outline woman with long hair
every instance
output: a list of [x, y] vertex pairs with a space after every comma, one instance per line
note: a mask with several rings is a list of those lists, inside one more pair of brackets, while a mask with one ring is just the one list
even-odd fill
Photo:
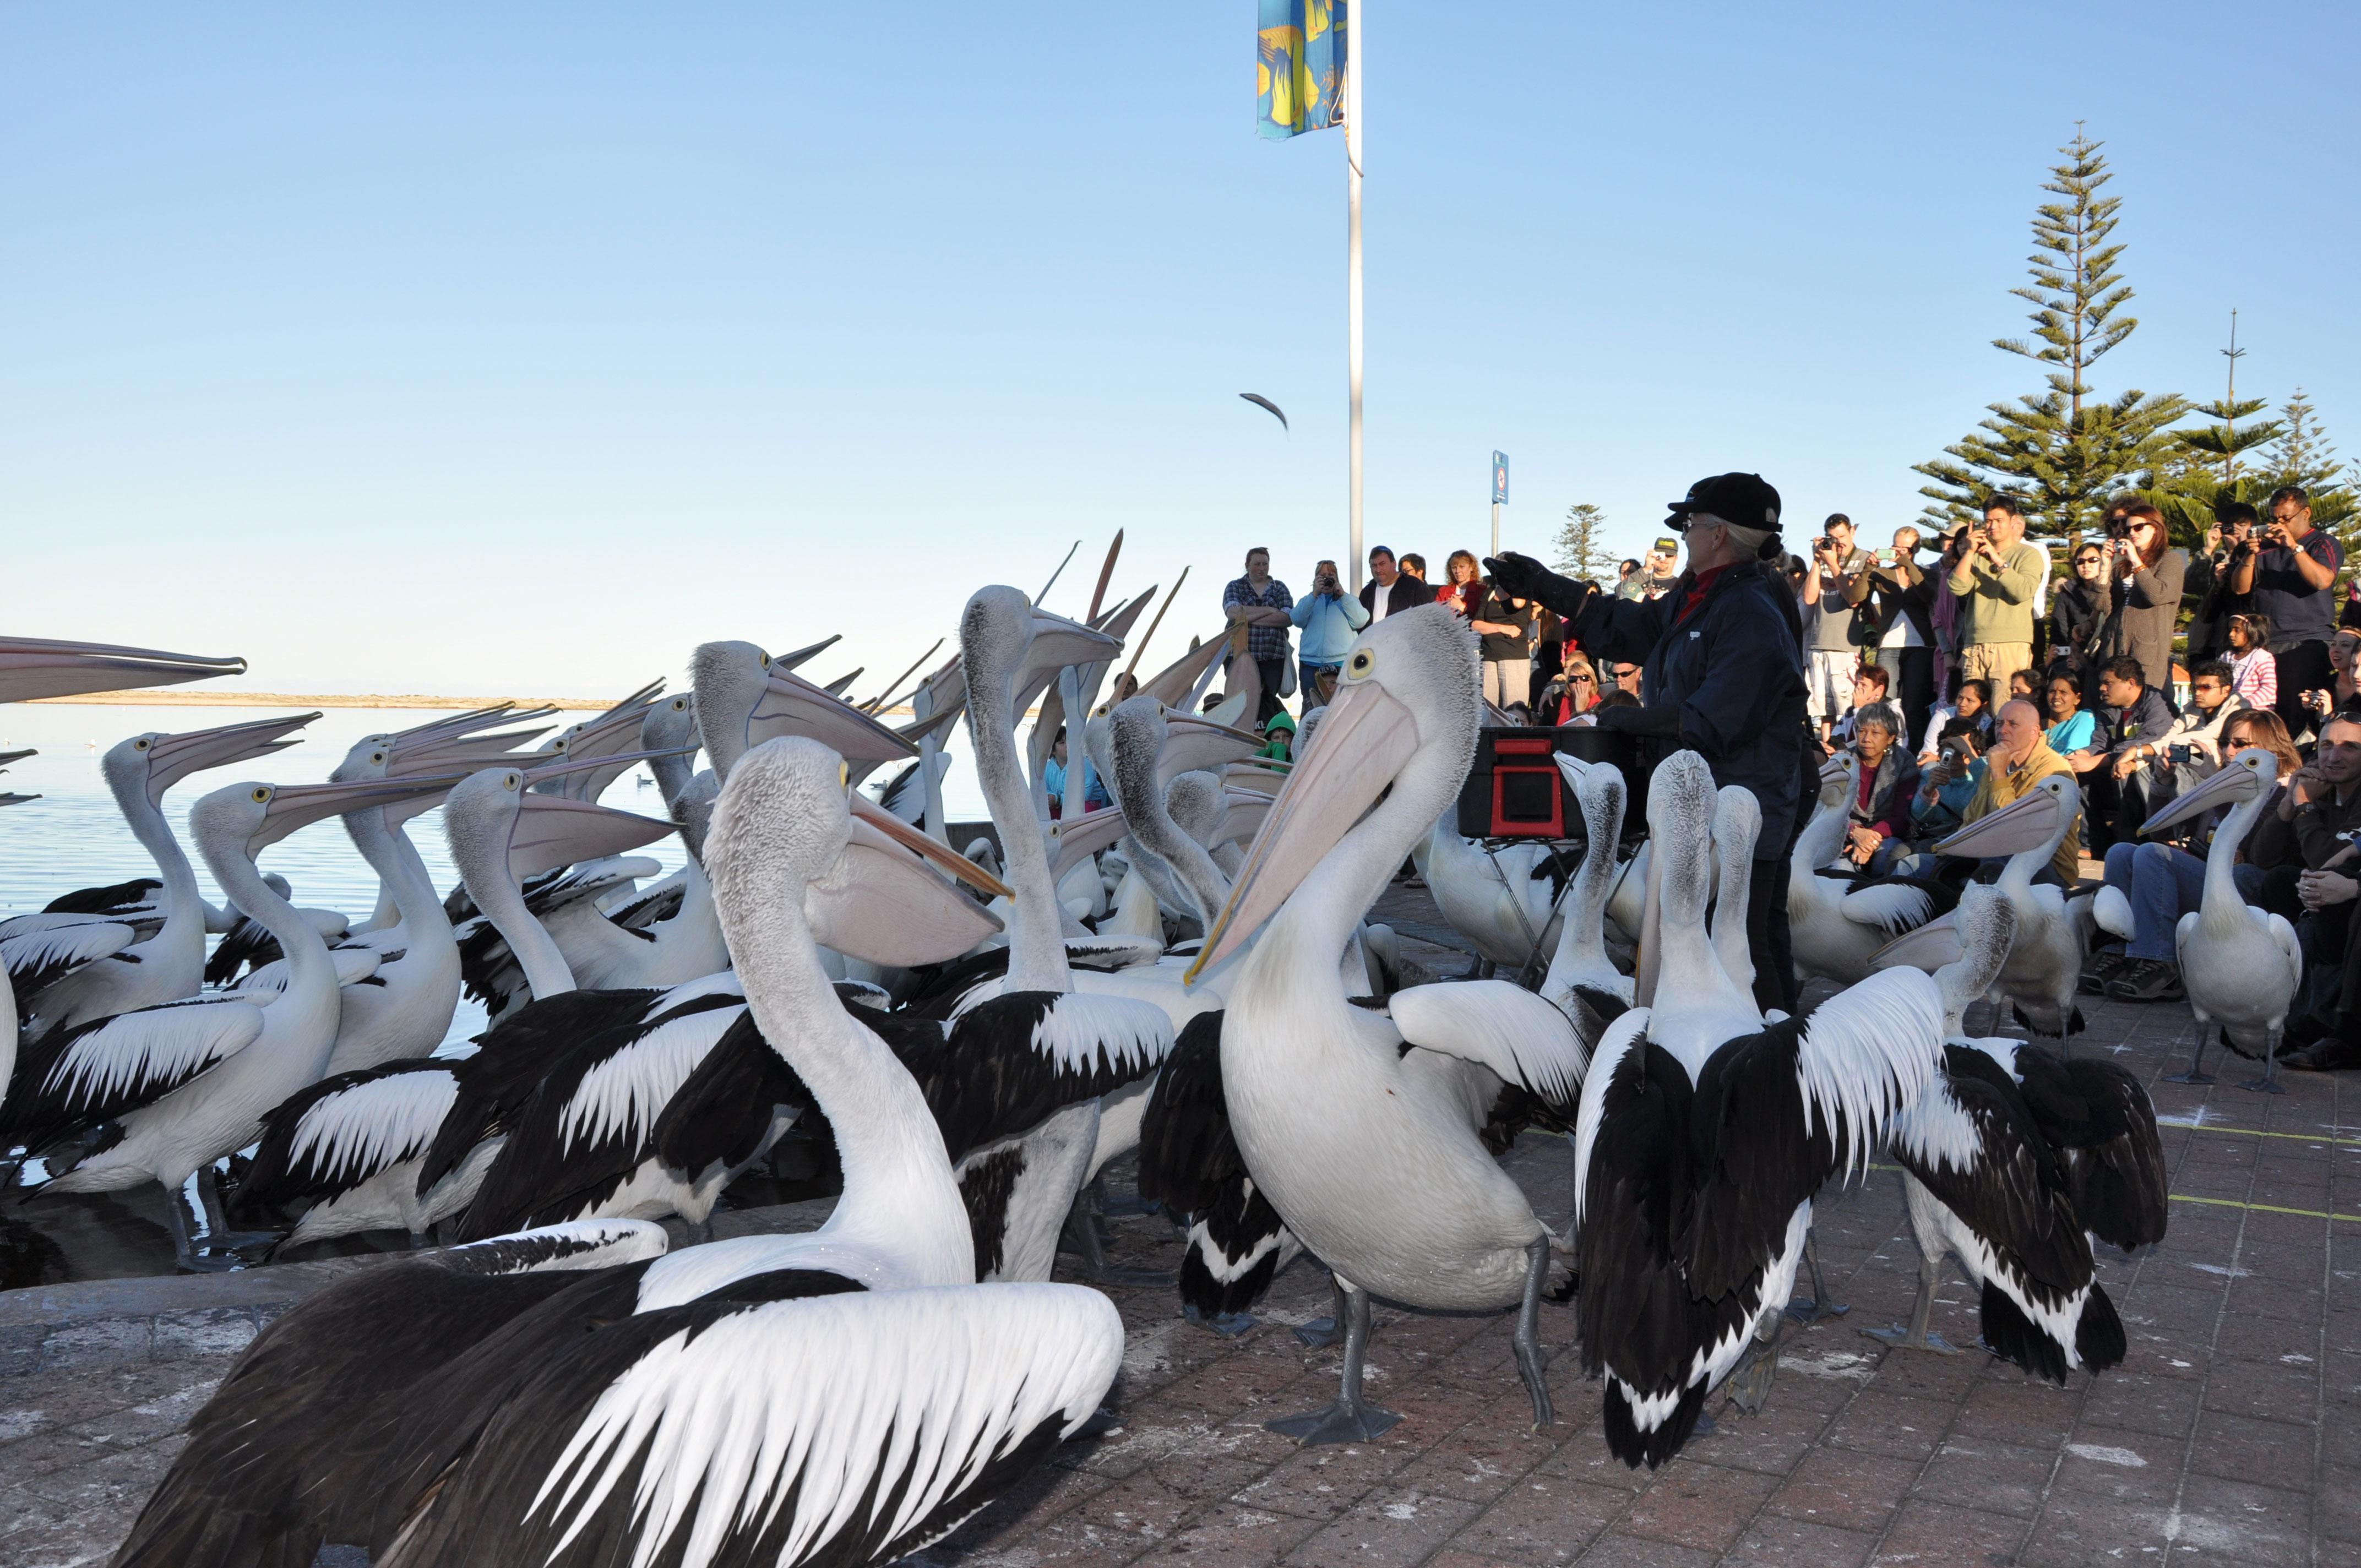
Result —
[[2172, 689], [2172, 640], [2182, 598], [2188, 563], [2186, 552], [2172, 546], [2161, 511], [2144, 501], [2127, 508], [2124, 514], [2125, 535], [2110, 542], [2107, 551], [2109, 587], [2115, 604], [2101, 638], [2099, 662], [2127, 655], [2141, 664], [2145, 684], [2169, 695]]
[[1446, 582], [1437, 588], [1435, 602], [1446, 605], [1464, 617], [1472, 613], [1476, 602], [1481, 596], [1479, 562], [1471, 552], [1463, 549], [1452, 552], [1446, 562]]

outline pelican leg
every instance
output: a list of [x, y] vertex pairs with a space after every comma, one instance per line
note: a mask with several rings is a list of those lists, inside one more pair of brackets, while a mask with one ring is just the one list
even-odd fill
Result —
[[233, 1232], [230, 1228], [224, 1201], [219, 1192], [217, 1167], [209, 1164], [199, 1168], [194, 1177], [198, 1195], [203, 1203], [209, 1249], [225, 1251], [275, 1241], [278, 1234], [269, 1231]]
[[1155, 1288], [1176, 1288], [1178, 1277], [1168, 1271], [1144, 1270], [1115, 1266], [1107, 1258], [1099, 1214], [1088, 1185], [1077, 1192], [1060, 1237], [1060, 1250], [1077, 1255], [1099, 1284]]
[[1266, 1429], [1296, 1439], [1304, 1445], [1371, 1441], [1398, 1423], [1400, 1415], [1364, 1402], [1362, 1388], [1365, 1354], [1370, 1331], [1370, 1299], [1368, 1294], [1338, 1281], [1343, 1299], [1345, 1338], [1339, 1399], [1327, 1409], [1267, 1422]]
[[1939, 1259], [1922, 1255], [1918, 1293], [1914, 1303], [1910, 1324], [1906, 1330], [1898, 1325], [1884, 1330], [1863, 1328], [1861, 1332], [1894, 1347], [1921, 1350], [1941, 1354], [1959, 1354], [1959, 1350], [1928, 1331], [1932, 1302], [1939, 1279]]
[[1529, 1271], [1513, 1343], [1520, 1374], [1533, 1402], [1535, 1432], [1544, 1431], [1554, 1423], [1554, 1413], [1545, 1378], [1545, 1361], [1541, 1349], [1538, 1330], [1538, 1310], [1545, 1288], [1550, 1254], [1550, 1239], [1545, 1235], [1535, 1240], [1529, 1248]]
[[1347, 1299], [1345, 1285], [1332, 1275], [1332, 1285], [1334, 1303], [1331, 1317], [1311, 1320], [1296, 1327], [1292, 1332], [1302, 1343], [1314, 1348], [1323, 1348], [1334, 1343], [1341, 1327], [1348, 1319]]
[[2282, 1025], [2272, 1025], [2267, 1032], [2265, 1068], [2262, 1077], [2241, 1083], [2240, 1088], [2251, 1091], [2274, 1094], [2285, 1093], [2285, 1088], [2276, 1080], [2276, 1058], [2282, 1033]]
[[1830, 1299], [1823, 1280], [1817, 1255], [1816, 1239], [1808, 1231], [1806, 1235], [1804, 1260], [1809, 1274], [1814, 1294], [1809, 1299], [1789, 1301], [1785, 1309], [1785, 1316], [1800, 1325], [1808, 1326], [1825, 1317], [1844, 1316], [1851, 1310], [1849, 1304], [1835, 1303]]
[[192, 1214], [194, 1203], [185, 1185], [181, 1188], [168, 1189], [165, 1193], [168, 1225], [173, 1241], [177, 1266], [186, 1272], [225, 1272], [239, 1267], [241, 1260], [201, 1250], [197, 1245]]
[[2185, 1073], [2164, 1075], [2161, 1081], [2200, 1085], [2210, 1084], [2215, 1081], [2213, 1076], [2201, 1072], [2202, 1056], [2209, 1022], [2203, 1014], [2195, 1013], [2192, 1008], [2195, 1039], [2191, 1065]]
[[1747, 1416], [1758, 1414], [1767, 1404], [1775, 1376], [1777, 1357], [1777, 1340], [1784, 1319], [1781, 1312], [1765, 1312], [1757, 1326], [1750, 1352], [1725, 1384], [1730, 1400]]

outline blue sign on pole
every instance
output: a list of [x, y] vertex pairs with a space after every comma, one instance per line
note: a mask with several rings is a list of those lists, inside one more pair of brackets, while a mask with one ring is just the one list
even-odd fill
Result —
[[1506, 455], [1496, 450], [1492, 455], [1492, 503], [1498, 505], [1507, 504], [1509, 499], [1509, 459]]

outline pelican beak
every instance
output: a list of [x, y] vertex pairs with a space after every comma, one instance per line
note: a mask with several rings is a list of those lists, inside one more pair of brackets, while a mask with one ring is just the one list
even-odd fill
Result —
[[963, 713], [963, 704], [950, 704], [939, 707], [927, 718], [914, 721], [898, 729], [896, 732], [905, 740], [915, 745], [931, 735], [939, 733], [952, 725]]
[[943, 865], [964, 882], [1003, 896], [1007, 890], [996, 878], [886, 814], [861, 802], [853, 806], [849, 841], [828, 879], [810, 887], [805, 902], [815, 937], [825, 946], [865, 961], [896, 968], [942, 961], [964, 954], [1002, 929], [1001, 922], [972, 899], [962, 895], [927, 865], [928, 861]]
[[1216, 771], [1229, 763], [1246, 761], [1259, 750], [1264, 741], [1247, 730], [1188, 716], [1170, 715], [1167, 718], [1167, 738], [1158, 758], [1157, 775], [1159, 785], [1184, 773], [1204, 770]]
[[1033, 615], [1033, 638], [1013, 687], [1018, 711], [1029, 707], [1064, 668], [1110, 660], [1121, 652], [1121, 641], [1078, 622], [1035, 609]]
[[745, 738], [748, 750], [782, 736], [796, 735], [813, 739], [837, 751], [859, 774], [866, 771], [860, 764], [906, 761], [917, 755], [917, 748], [884, 724], [781, 667], [781, 662], [774, 660], [768, 679], [746, 721]]
[[322, 717], [316, 710], [290, 718], [270, 719], [159, 737], [149, 743], [148, 792], [151, 804], [159, 805], [167, 790], [192, 773], [260, 758], [295, 744], [281, 738]]
[[1123, 807], [1113, 806], [1090, 812], [1074, 820], [1049, 824], [1046, 830], [1053, 886], [1081, 860], [1116, 842], [1129, 828]]
[[1929, 921], [1886, 944], [1872, 956], [1870, 966], [1874, 970], [1909, 967], [1931, 974], [1962, 959], [1965, 949], [1956, 923], [1956, 911]]
[[29, 638], [0, 638], [0, 703], [115, 690], [155, 686], [247, 673], [243, 658], [210, 658], [123, 646]]
[[840, 640], [842, 634], [833, 634], [818, 642], [776, 657], [772, 660], [772, 666], [774, 670], [792, 671], [831, 647]]
[[1012, 890], [992, 872], [860, 796], [849, 796], [850, 810], [853, 817], [950, 873], [952, 877], [993, 897], [1014, 897]]
[[1271, 795], [1250, 790], [1230, 789], [1224, 793], [1229, 806], [1217, 842], [1249, 840], [1264, 823], [1274, 802]]
[[254, 800], [265, 806], [262, 823], [247, 841], [246, 851], [250, 860], [267, 847], [302, 828], [328, 817], [396, 803], [416, 795], [448, 790], [451, 780], [398, 781], [379, 779], [304, 785], [274, 786], [260, 784], [243, 786]]
[[533, 729], [506, 731], [407, 745], [397, 737], [386, 769], [388, 777], [402, 777], [455, 771], [467, 771], [519, 760], [513, 754], [515, 747], [546, 733], [546, 727]]
[[[612, 856], [650, 844], [677, 830], [675, 824], [550, 794], [524, 793], [511, 828], [509, 845], [510, 872], [520, 880], [565, 865]], [[529, 782], [530, 775], [512, 773], [510, 777]]]
[[1285, 783], [1294, 764], [1281, 765], [1265, 762], [1231, 763], [1224, 768], [1222, 774], [1225, 785], [1275, 797]]
[[1938, 853], [1974, 859], [2004, 858], [2035, 850], [2052, 840], [2059, 830], [2064, 803], [2049, 789], [2037, 787], [2031, 794], [1999, 811], [1975, 821], [1934, 847]]
[[1568, 790], [1578, 791], [1582, 782], [1594, 765], [1561, 752], [1553, 752], [1552, 756]]
[[1414, 712], [1374, 682], [1366, 680], [1341, 686], [1321, 723], [1319, 742], [1281, 787], [1240, 869], [1232, 894], [1185, 976], [1187, 982], [1237, 950], [1268, 921], [1383, 794], [1417, 751], [1421, 735]]
[[1824, 791], [1842, 784], [1852, 771], [1845, 760], [1847, 753], [1839, 753], [1823, 763], [1819, 771], [1819, 784]]
[[2216, 806], [2239, 803], [2255, 798], [2267, 785], [2259, 773], [2235, 759], [2196, 787], [2176, 798], [2148, 818], [2139, 829], [2144, 837], [2204, 814]]

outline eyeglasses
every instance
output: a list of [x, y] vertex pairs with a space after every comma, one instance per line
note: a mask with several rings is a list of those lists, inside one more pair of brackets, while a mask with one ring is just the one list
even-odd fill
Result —
[[1568, 681], [1573, 684], [1595, 684], [1595, 677], [1591, 674], [1584, 673], [1577, 673], [1568, 675]]

